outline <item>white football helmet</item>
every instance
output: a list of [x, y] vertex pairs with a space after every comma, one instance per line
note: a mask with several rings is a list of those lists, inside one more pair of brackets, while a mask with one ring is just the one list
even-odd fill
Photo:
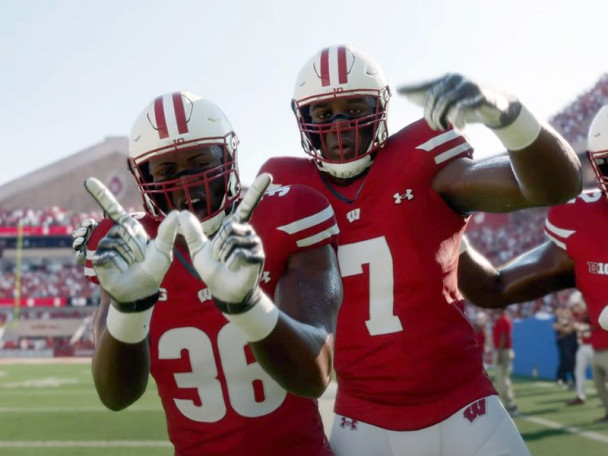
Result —
[[[301, 134], [302, 145], [305, 152], [313, 157], [319, 169], [336, 177], [345, 178], [357, 176], [370, 166], [372, 159], [372, 153], [383, 147], [388, 136], [386, 114], [390, 93], [387, 81], [382, 70], [371, 57], [351, 46], [343, 45], [328, 47], [316, 53], [304, 66], [297, 77], [292, 104]], [[359, 98], [368, 96], [374, 105], [372, 115], [355, 118], [341, 118], [339, 122], [331, 121], [327, 123], [313, 123], [309, 111], [310, 104], [338, 98]], [[372, 139], [366, 151], [346, 160], [342, 149], [340, 152], [341, 160], [331, 159], [324, 152], [324, 136], [328, 133], [337, 133], [341, 138], [342, 133], [356, 131], [355, 137], [359, 140], [362, 129], [370, 129]]]
[[[229, 121], [222, 111], [212, 102], [190, 92], [182, 91], [162, 95], [158, 97], [147, 106], [138, 117], [132, 129], [129, 142], [129, 166], [142, 195], [146, 212], [155, 219], [160, 220], [174, 207], [170, 196], [172, 192], [180, 192], [184, 194], [188, 208], [193, 212], [200, 207], [205, 208], [205, 215], [200, 221], [206, 236], [211, 235], [217, 230], [230, 210], [240, 191], [240, 184], [237, 163], [237, 151], [238, 139]], [[201, 147], [217, 147], [223, 155], [221, 165], [203, 171], [192, 169], [160, 181], [154, 181], [149, 171], [149, 163], [152, 158], [171, 155]], [[211, 193], [217, 193], [219, 188], [223, 189], [223, 195], [219, 197]]]
[[587, 146], [587, 153], [598, 182], [599, 187], [606, 197], [608, 197], [608, 105], [601, 108], [593, 119], [589, 128]]

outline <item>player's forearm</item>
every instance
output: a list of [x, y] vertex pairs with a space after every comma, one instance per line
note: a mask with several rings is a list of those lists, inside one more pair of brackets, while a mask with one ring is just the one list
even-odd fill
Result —
[[571, 146], [549, 127], [543, 126], [537, 138], [528, 146], [520, 150], [509, 151], [512, 167], [523, 195], [534, 205], [554, 205], [563, 203], [577, 196], [582, 191], [582, 174], [580, 161]]
[[510, 304], [524, 302], [539, 298], [549, 293], [574, 286], [573, 266], [571, 260], [559, 249], [554, 247], [551, 241], [547, 242], [519, 256], [499, 268], [494, 267], [491, 263], [470, 245], [460, 256], [458, 274], [459, 288], [466, 298], [479, 307], [492, 308], [501, 308]]
[[288, 391], [301, 396], [317, 398], [321, 396], [330, 383], [333, 358], [333, 335], [329, 334], [323, 330], [297, 321], [282, 313], [276, 326], [270, 335], [263, 340], [250, 344], [257, 361], [282, 387]]
[[108, 408], [115, 411], [122, 410], [137, 401], [144, 393], [147, 385], [150, 368], [150, 358], [147, 338], [136, 344], [127, 344], [117, 341], [105, 329], [98, 340], [92, 362], [93, 378], [98, 395], [102, 403]]
[[490, 262], [471, 247], [469, 246], [467, 250], [461, 254], [459, 259], [458, 278], [459, 288], [462, 293], [470, 302], [479, 307], [486, 308], [501, 308], [511, 303], [506, 295], [500, 279], [500, 273]]

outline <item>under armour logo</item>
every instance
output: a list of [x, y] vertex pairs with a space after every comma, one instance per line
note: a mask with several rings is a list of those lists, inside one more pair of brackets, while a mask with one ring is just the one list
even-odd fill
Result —
[[352, 223], [355, 221], [360, 219], [360, 209], [358, 208], [347, 213], [346, 216], [349, 222]]
[[260, 280], [265, 283], [271, 282], [270, 281], [270, 275], [268, 271], [263, 271], [262, 276]]
[[463, 413], [464, 417], [471, 423], [475, 420], [480, 416], [484, 415], [486, 412], [486, 402], [485, 398], [479, 400], [467, 407]]
[[407, 189], [405, 193], [403, 194], [396, 193], [392, 196], [395, 200], [395, 204], [401, 204], [402, 200], [405, 199], [412, 200], [414, 197], [412, 193], [412, 189]]
[[350, 418], [345, 417], [341, 417], [341, 420], [340, 427], [345, 429], [347, 428], [351, 430], [357, 430], [358, 421]]

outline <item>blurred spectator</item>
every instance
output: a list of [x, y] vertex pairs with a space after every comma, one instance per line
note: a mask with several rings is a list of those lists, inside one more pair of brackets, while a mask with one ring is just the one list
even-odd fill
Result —
[[[486, 313], [482, 311], [478, 311], [475, 316], [472, 323], [473, 324], [475, 336], [478, 344], [482, 349], [483, 355], [484, 366], [491, 362], [491, 349], [489, 342], [488, 344], [487, 331], [488, 317]], [[488, 360], [488, 355], [490, 355], [490, 357]]]
[[574, 372], [576, 353], [578, 346], [576, 328], [572, 310], [568, 303], [562, 304], [560, 303], [559, 307], [555, 310], [555, 321], [553, 325], [556, 335], [556, 340], [558, 351], [558, 366], [556, 374], [556, 382], [558, 386], [567, 386], [574, 390], [574, 382], [575, 376]]
[[600, 418], [597, 422], [608, 423], [608, 391], [606, 383], [608, 380], [608, 332], [596, 326], [591, 326], [591, 342], [594, 352], [592, 363], [592, 373], [594, 385], [601, 402], [604, 409], [604, 417]]
[[518, 410], [514, 395], [511, 379], [513, 365], [514, 353], [512, 346], [512, 340], [513, 326], [507, 308], [494, 310], [496, 318], [493, 328], [494, 361], [495, 385], [504, 406], [511, 416], [517, 416]]
[[569, 303], [572, 310], [574, 321], [574, 325], [576, 329], [578, 338], [578, 348], [576, 352], [575, 365], [575, 381], [577, 394], [576, 398], [567, 402], [568, 405], [581, 405], [585, 403], [586, 397], [586, 392], [585, 385], [587, 368], [591, 365], [594, 353], [591, 343], [591, 334], [589, 320], [585, 303], [580, 292], [577, 290], [570, 295]]

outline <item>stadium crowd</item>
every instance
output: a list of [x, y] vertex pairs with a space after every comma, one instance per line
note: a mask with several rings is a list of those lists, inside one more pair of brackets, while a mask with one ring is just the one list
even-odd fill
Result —
[[23, 226], [45, 227], [58, 226], [77, 227], [81, 221], [87, 218], [100, 218], [101, 214], [99, 212], [83, 213], [76, 213], [57, 206], [41, 209], [22, 208], [7, 210], [0, 209], [0, 226], [5, 227], [17, 227], [20, 221]]
[[574, 101], [561, 111], [550, 119], [549, 123], [560, 132], [564, 138], [573, 144], [586, 140], [590, 119], [598, 112], [600, 108], [608, 103], [608, 73], [602, 75], [594, 86], [577, 97]]

